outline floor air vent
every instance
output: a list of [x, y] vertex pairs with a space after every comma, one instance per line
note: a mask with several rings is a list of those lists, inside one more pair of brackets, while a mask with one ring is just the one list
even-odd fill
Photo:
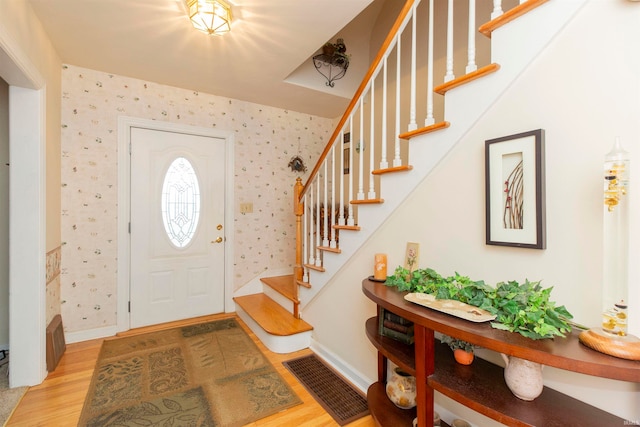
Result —
[[48, 326], [46, 330], [46, 360], [48, 372], [53, 372], [55, 369], [66, 348], [65, 340], [61, 316], [58, 313], [53, 319]]

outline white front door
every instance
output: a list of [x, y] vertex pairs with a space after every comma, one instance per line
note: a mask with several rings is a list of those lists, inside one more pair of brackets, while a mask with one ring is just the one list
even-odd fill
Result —
[[137, 327], [216, 313], [224, 312], [225, 244], [225, 140], [220, 138], [133, 127], [131, 131], [131, 200], [130, 227], [131, 239], [130, 274], [130, 326]]

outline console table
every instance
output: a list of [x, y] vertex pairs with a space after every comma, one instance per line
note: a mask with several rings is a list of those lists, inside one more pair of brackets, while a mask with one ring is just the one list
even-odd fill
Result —
[[[378, 351], [378, 381], [370, 386], [367, 395], [370, 411], [375, 421], [382, 426], [411, 426], [412, 421], [417, 415], [419, 427], [432, 426], [435, 390], [477, 412], [510, 426], [562, 426], [579, 425], [583, 427], [622, 426], [625, 420], [549, 388], [545, 387], [541, 395], [533, 401], [527, 402], [516, 398], [504, 383], [503, 368], [478, 358], [469, 366], [457, 364], [447, 345], [438, 343], [433, 337], [436, 331], [487, 349], [561, 369], [599, 377], [640, 383], [640, 362], [617, 358], [597, 352], [579, 343], [576, 330], [564, 338], [533, 340], [517, 334], [492, 328], [488, 322], [475, 323], [423, 307], [404, 300], [405, 292], [365, 279], [362, 283], [363, 293], [380, 307], [413, 322], [415, 343], [410, 345], [379, 335], [377, 317], [368, 319], [365, 326], [368, 338]], [[386, 397], [385, 386], [388, 359], [415, 378], [417, 385], [417, 407], [412, 410], [400, 410]]]

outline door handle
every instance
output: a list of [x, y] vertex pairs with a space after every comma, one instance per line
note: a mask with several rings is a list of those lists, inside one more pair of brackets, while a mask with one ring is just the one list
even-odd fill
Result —
[[210, 242], [213, 243], [220, 243], [224, 240], [223, 239], [222, 237], [219, 237], [215, 240]]

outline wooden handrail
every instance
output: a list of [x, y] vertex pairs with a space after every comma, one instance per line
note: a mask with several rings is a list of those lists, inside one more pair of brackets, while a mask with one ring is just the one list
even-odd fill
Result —
[[392, 43], [404, 20], [413, 6], [415, 0], [407, 0], [404, 6], [369, 68], [355, 94], [329, 140], [308, 178], [307, 181], [299, 195], [300, 199], [305, 195], [323, 163], [328, 155], [336, 139], [342, 130], [348, 118], [358, 103], [377, 67], [383, 59], [388, 48]]

